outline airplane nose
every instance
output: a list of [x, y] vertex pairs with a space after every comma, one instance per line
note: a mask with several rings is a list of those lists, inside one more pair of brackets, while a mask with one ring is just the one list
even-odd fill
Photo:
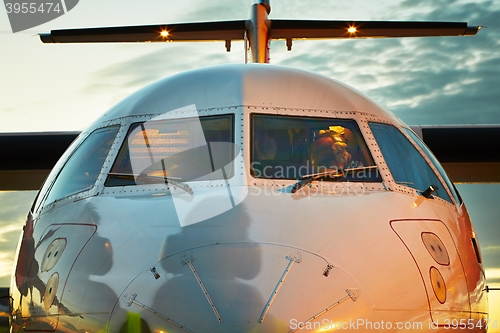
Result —
[[202, 246], [170, 255], [137, 276], [124, 291], [111, 319], [111, 326], [121, 330], [125, 327], [130, 327], [131, 320], [145, 332], [294, 332], [310, 326], [328, 330], [336, 321], [350, 319], [354, 314], [368, 318], [373, 317], [372, 306], [367, 297], [363, 297], [362, 289], [350, 275], [318, 254], [280, 244], [241, 242]]

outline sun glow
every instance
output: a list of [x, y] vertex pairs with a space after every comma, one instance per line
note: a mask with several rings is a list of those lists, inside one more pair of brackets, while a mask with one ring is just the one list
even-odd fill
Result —
[[353, 34], [357, 32], [357, 28], [353, 26], [350, 27], [346, 30], [351, 34]]
[[165, 30], [162, 30], [160, 33], [161, 36], [163, 37], [167, 37], [169, 36], [169, 32]]

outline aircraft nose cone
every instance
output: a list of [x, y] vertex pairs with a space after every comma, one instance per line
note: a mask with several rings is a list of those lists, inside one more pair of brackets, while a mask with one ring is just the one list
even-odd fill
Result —
[[201, 247], [171, 255], [160, 261], [158, 265], [143, 273], [133, 280], [121, 297], [120, 305], [112, 316], [112, 325], [123, 326], [127, 322], [129, 313], [138, 313], [141, 319], [151, 332], [289, 332], [314, 316], [316, 322], [326, 324], [334, 314], [335, 319], [353, 314], [371, 313], [371, 305], [367, 298], [360, 297], [361, 289], [350, 276], [341, 269], [331, 265], [320, 255], [282, 245], [242, 242]]

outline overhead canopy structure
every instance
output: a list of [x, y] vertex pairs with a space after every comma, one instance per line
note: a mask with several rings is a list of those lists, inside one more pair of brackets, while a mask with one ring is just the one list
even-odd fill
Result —
[[[456, 183], [500, 183], [500, 151], [497, 146], [500, 141], [500, 126], [479, 126], [412, 126], [413, 130], [419, 135], [434, 153], [452, 179]], [[17, 190], [36, 190], [40, 188], [44, 180], [59, 158], [74, 139], [78, 136], [79, 132], [46, 132], [44, 133], [0, 133], [0, 147], [3, 157], [0, 161], [0, 190], [6, 191]]]

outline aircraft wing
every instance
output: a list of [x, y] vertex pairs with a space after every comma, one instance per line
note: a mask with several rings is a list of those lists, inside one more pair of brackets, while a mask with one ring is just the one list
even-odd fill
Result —
[[[271, 39], [324, 39], [347, 38], [383, 38], [406, 37], [450, 36], [475, 35], [481, 27], [470, 27], [464, 22], [422, 22], [414, 21], [410, 22], [400, 21], [327, 21], [305, 20], [271, 20]], [[347, 29], [353, 28], [350, 33]]]
[[[245, 32], [246, 20], [240, 20], [238, 21], [204, 22], [155, 25], [93, 28], [54, 30], [47, 34], [40, 34], [41, 41], [44, 43], [76, 43], [81, 42], [88, 43], [111, 42], [158, 42], [181, 41], [214, 41], [237, 40], [243, 40]], [[162, 31], [168, 32], [168, 35], [161, 35]]]
[[462, 125], [448, 126], [410, 126], [417, 133], [438, 159], [452, 180], [456, 183], [500, 183], [500, 151], [498, 147], [500, 140], [500, 125], [474, 125], [466, 126]]
[[[415, 22], [393, 21], [326, 21], [304, 20], [283, 20], [269, 19], [267, 23], [270, 34], [270, 39], [324, 39], [347, 38], [375, 38], [398, 37], [449, 36], [475, 35], [481, 27], [470, 27], [464, 22]], [[112, 42], [148, 42], [205, 41], [220, 41], [243, 40], [251, 22], [246, 20], [232, 21], [206, 22], [114, 27], [53, 30], [49, 33], [40, 34], [41, 42], [46, 43], [89, 43]], [[348, 32], [348, 28], [356, 28], [356, 32]], [[169, 32], [161, 35], [162, 31]]]
[[79, 132], [35, 132], [31, 133], [0, 133], [0, 149], [4, 157], [0, 161], [0, 191], [21, 190], [38, 190], [52, 168], [63, 153], [79, 134]]
[[[455, 183], [500, 183], [500, 152], [497, 145], [500, 140], [500, 126], [412, 126], [412, 128], [424, 141], [434, 153]], [[54, 165], [72, 141], [78, 136], [79, 132], [44, 132], [42, 133], [0, 133], [0, 146], [4, 157], [0, 161], [0, 190], [37, 190]]]

